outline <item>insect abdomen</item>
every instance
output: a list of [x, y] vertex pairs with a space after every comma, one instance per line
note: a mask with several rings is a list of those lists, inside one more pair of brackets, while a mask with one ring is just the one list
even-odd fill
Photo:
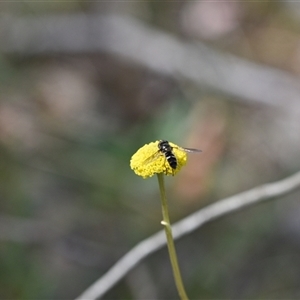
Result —
[[177, 160], [174, 154], [170, 152], [171, 153], [166, 153], [166, 158], [168, 162], [172, 169], [176, 169], [177, 167]]

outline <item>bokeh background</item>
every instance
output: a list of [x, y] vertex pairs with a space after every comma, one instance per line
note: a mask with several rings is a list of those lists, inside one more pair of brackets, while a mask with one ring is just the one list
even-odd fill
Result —
[[[145, 180], [136, 176], [129, 167], [130, 156], [143, 144], [160, 139], [166, 139], [182, 146], [202, 149], [203, 153], [189, 156], [188, 164], [177, 177], [167, 179], [168, 198], [173, 222], [215, 201], [261, 184], [283, 178], [300, 169], [300, 81], [300, 4], [286, 1], [236, 1], [232, 2], [214, 1], [73, 1], [1, 1], [0, 7], [0, 299], [73, 299], [104, 273], [124, 254], [140, 241], [161, 229], [161, 212], [156, 178]], [[300, 299], [300, 193], [294, 192], [278, 199], [243, 210], [215, 221], [179, 240], [176, 245], [186, 288], [191, 299]], [[177, 299], [167, 251], [165, 247], [147, 258], [106, 294], [105, 299]]]

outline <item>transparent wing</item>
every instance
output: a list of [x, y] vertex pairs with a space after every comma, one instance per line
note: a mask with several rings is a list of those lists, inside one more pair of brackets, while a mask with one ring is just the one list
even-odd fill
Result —
[[148, 164], [159, 158], [160, 156], [164, 156], [162, 155], [164, 154], [159, 151], [158, 151], [146, 159], [143, 163], [146, 164]]
[[193, 153], [193, 152], [196, 153], [202, 152], [202, 150], [191, 148], [177, 147], [173, 147], [182, 151]]

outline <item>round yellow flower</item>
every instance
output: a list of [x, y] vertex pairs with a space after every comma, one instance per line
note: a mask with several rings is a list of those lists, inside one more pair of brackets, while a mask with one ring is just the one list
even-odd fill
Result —
[[138, 175], [144, 177], [142, 178], [147, 178], [159, 173], [163, 173], [166, 175], [174, 175], [178, 173], [182, 166], [186, 165], [187, 159], [187, 153], [174, 143], [169, 142], [169, 144], [172, 148], [172, 151], [175, 156], [177, 161], [177, 165], [176, 170], [172, 168], [167, 160], [165, 155], [160, 151], [158, 146], [160, 141], [156, 141], [145, 145], [138, 150], [132, 157], [130, 161], [130, 166], [133, 171]]

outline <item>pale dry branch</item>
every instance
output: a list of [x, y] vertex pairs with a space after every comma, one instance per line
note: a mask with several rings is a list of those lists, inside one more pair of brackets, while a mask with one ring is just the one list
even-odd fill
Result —
[[258, 103], [276, 106], [286, 109], [299, 110], [300, 104], [300, 95], [299, 78], [278, 69], [260, 65], [232, 55], [218, 51], [201, 43], [194, 43], [183, 41], [175, 36], [151, 27], [144, 23], [129, 16], [86, 14], [74, 14], [72, 15], [59, 15], [24, 18], [11, 18], [4, 20], [0, 23], [0, 48], [4, 53], [21, 55], [22, 56], [64, 54], [91, 54], [108, 53], [161, 74], [174, 77], [188, 79], [200, 86], [221, 92], [236, 100], [251, 103]]
[[[245, 192], [226, 198], [208, 206], [192, 214], [173, 225], [173, 237], [177, 239], [197, 229], [204, 224], [210, 221], [248, 206], [257, 203], [289, 193], [300, 186], [300, 171], [293, 175], [282, 180], [272, 183], [262, 185]], [[166, 243], [164, 231], [161, 231], [144, 240], [138, 244], [118, 261], [117, 261], [113, 267], [78, 297], [77, 300], [90, 300], [100, 298], [142, 260], [152, 253], [163, 247]]]

